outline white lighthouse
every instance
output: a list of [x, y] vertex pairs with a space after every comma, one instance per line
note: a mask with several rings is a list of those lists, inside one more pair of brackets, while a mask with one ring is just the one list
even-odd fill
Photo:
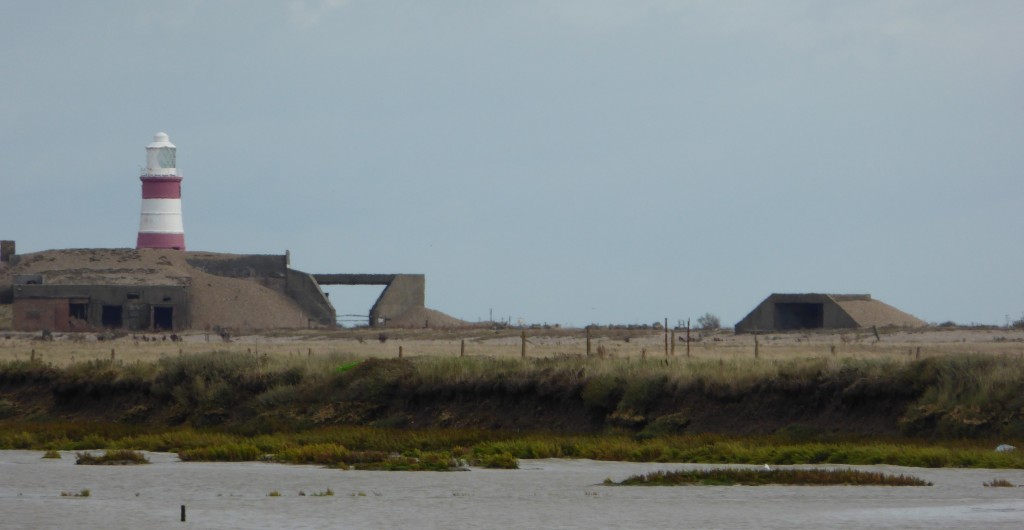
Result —
[[176, 146], [170, 142], [167, 133], [159, 132], [154, 137], [154, 141], [146, 146], [147, 164], [140, 177], [142, 184], [142, 200], [141, 217], [136, 248], [153, 248], [185, 250], [181, 202], [181, 177], [176, 170]]

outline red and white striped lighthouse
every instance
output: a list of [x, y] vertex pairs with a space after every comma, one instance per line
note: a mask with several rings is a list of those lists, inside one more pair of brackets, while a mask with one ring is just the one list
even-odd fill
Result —
[[137, 242], [137, 248], [153, 248], [185, 250], [181, 203], [181, 177], [176, 170], [176, 146], [170, 143], [167, 133], [160, 132], [155, 135], [153, 142], [146, 146], [147, 164], [140, 177], [142, 184], [142, 204], [140, 225]]

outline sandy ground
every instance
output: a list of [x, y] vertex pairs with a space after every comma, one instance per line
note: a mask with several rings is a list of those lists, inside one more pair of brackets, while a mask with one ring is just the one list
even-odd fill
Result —
[[[100, 340], [97, 333], [56, 333], [52, 341], [41, 340], [39, 333], [0, 332], [0, 361], [34, 358], [57, 365], [65, 365], [73, 362], [114, 358], [126, 362], [152, 362], [164, 356], [215, 351], [249, 352], [277, 356], [317, 356], [343, 354], [361, 357], [398, 357], [400, 348], [404, 356], [459, 356], [465, 341], [465, 356], [520, 357], [522, 344], [521, 332], [526, 331], [528, 357], [542, 357], [587, 354], [586, 333], [583, 329], [427, 330], [309, 330], [238, 336], [226, 341], [216, 334], [190, 332], [180, 335], [180, 341], [172, 341], [170, 335], [150, 334], [127, 334], [115, 339]], [[768, 360], [829, 356], [839, 357], [912, 359], [945, 354], [970, 353], [1024, 356], [1024, 330], [994, 328], [990, 329], [939, 329], [882, 332], [877, 339], [871, 330], [853, 330], [843, 333], [783, 333], [759, 335], [757, 339], [758, 359]], [[666, 358], [665, 333], [655, 330], [594, 330], [591, 335], [591, 354], [612, 358]], [[689, 353], [691, 359], [754, 358], [755, 340], [754, 335], [735, 335], [730, 332], [711, 333], [692, 331]], [[669, 335], [669, 357], [687, 358], [684, 330]]]

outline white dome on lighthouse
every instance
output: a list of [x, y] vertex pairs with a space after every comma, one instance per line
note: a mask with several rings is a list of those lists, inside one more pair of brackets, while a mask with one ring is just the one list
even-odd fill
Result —
[[146, 146], [147, 149], [158, 148], [162, 148], [166, 147], [175, 148], [176, 146], [169, 141], [169, 135], [163, 132], [159, 132], [154, 135], [154, 141]]

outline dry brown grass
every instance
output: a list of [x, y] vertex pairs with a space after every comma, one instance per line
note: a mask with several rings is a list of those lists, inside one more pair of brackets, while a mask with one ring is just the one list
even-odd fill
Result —
[[[258, 353], [276, 357], [301, 357], [340, 354], [363, 358], [397, 358], [400, 346], [404, 356], [431, 356], [458, 357], [463, 339], [467, 357], [517, 358], [520, 354], [521, 338], [519, 329], [491, 330], [472, 329], [454, 330], [364, 330], [313, 330], [283, 331], [235, 337], [227, 343], [214, 333], [192, 332], [182, 334], [180, 343], [170, 340], [170, 335], [151, 334], [127, 335], [111, 340], [97, 340], [98, 333], [55, 333], [53, 341], [42, 341], [38, 333], [0, 332], [0, 360], [35, 358], [59, 366], [82, 361], [113, 358], [126, 362], [152, 362], [166, 356], [217, 351]], [[935, 329], [924, 331], [895, 331], [882, 334], [879, 342], [872, 332], [863, 330], [840, 333], [778, 333], [758, 336], [758, 355], [762, 360], [787, 360], [797, 358], [917, 359], [956, 353], [975, 353], [1001, 355], [1024, 355], [1024, 330], [993, 329], [989, 330]], [[665, 359], [663, 332], [655, 330], [632, 330], [617, 329], [592, 331], [592, 355], [597, 355], [599, 347], [608, 358], [630, 359], [646, 355], [648, 360]], [[729, 332], [705, 333], [694, 331], [691, 335], [690, 355], [692, 359], [731, 361], [752, 358], [754, 354], [754, 335], [733, 335]], [[579, 329], [551, 329], [547, 330], [527, 330], [527, 356], [532, 357], [583, 356], [586, 352], [586, 331]], [[686, 358], [685, 333], [677, 333], [674, 358]], [[378, 339], [381, 333], [388, 337], [383, 343]]]

